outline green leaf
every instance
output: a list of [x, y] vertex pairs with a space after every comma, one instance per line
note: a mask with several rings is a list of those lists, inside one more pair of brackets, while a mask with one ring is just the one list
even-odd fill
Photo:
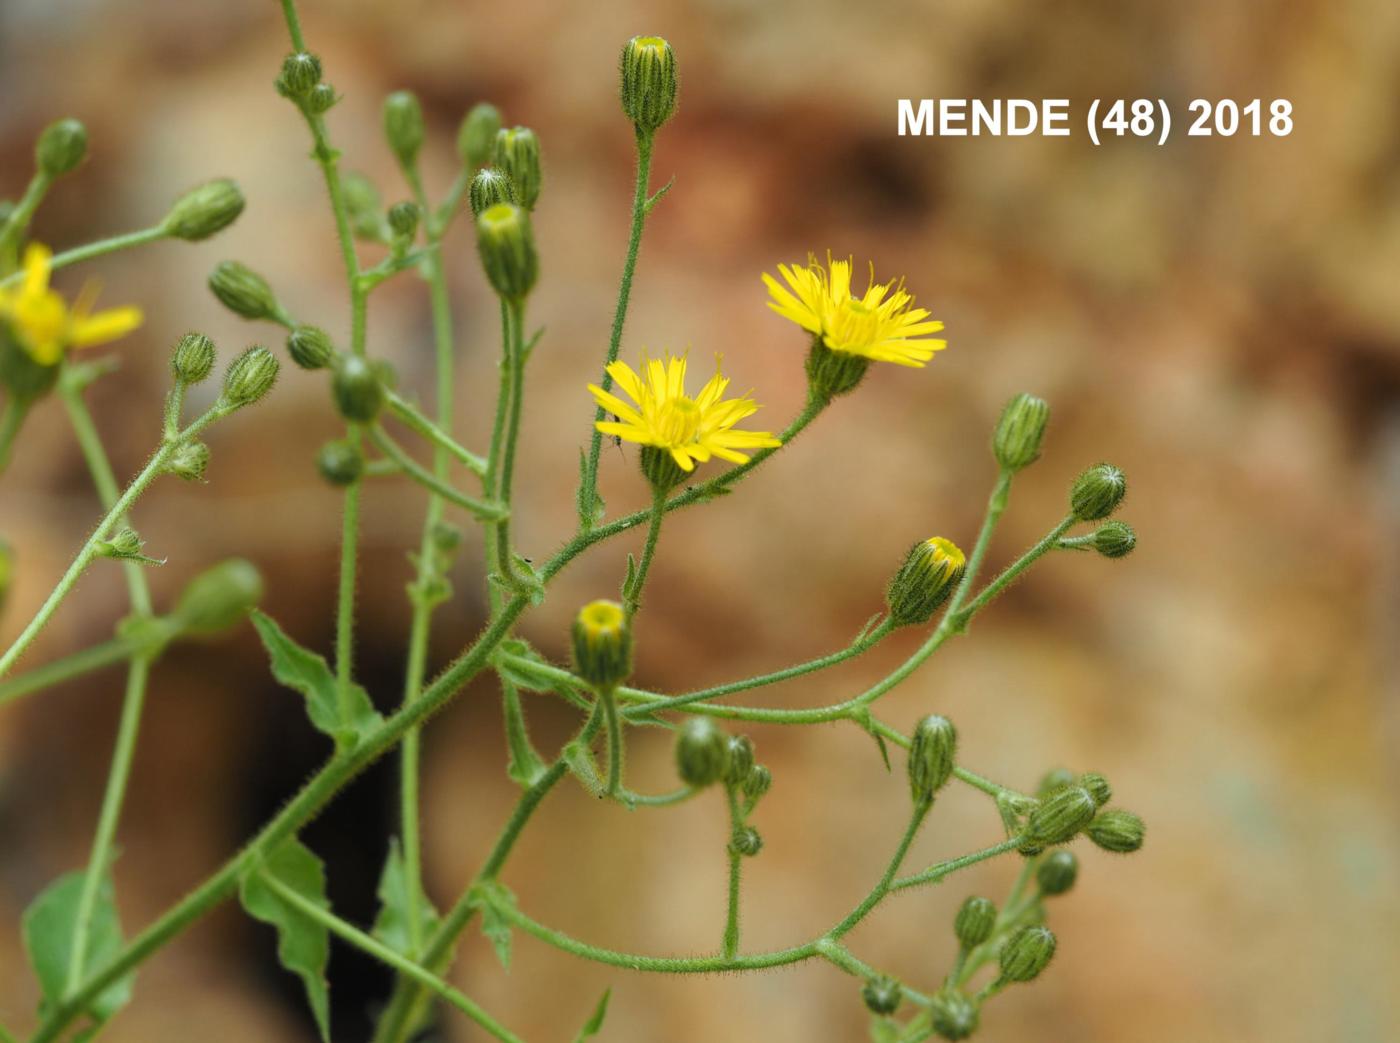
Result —
[[887, 771], [893, 771], [886, 742], [884, 738], [876, 728], [873, 718], [868, 709], [862, 709], [853, 715], [851, 719], [870, 735], [877, 745]]
[[634, 585], [636, 581], [637, 571], [637, 563], [633, 554], [630, 551], [627, 555], [627, 564], [625, 576], [621, 589], [622, 599], [626, 601], [631, 598]]
[[[25, 911], [21, 922], [24, 944], [41, 987], [42, 996], [41, 1013], [61, 1002], [65, 994], [79, 909], [86, 873], [70, 872], [60, 877], [40, 894]], [[104, 873], [99, 884], [89, 923], [84, 965], [89, 971], [103, 967], [123, 949], [123, 943], [110, 873]], [[104, 1022], [131, 999], [134, 974], [129, 974], [111, 985], [93, 999], [86, 1011], [99, 1022]]]
[[330, 909], [326, 896], [324, 868], [319, 858], [293, 837], [282, 844], [244, 876], [240, 885], [240, 899], [249, 916], [276, 927], [279, 941], [278, 953], [281, 965], [302, 978], [322, 1041], [329, 1041], [329, 1018], [328, 985], [325, 975], [329, 954], [329, 933], [326, 927], [292, 904], [267, 883], [268, 877], [322, 909]]
[[612, 989], [608, 988], [602, 995], [594, 1011], [575, 1038], [574, 1043], [585, 1043], [589, 1039], [597, 1035], [601, 1029], [606, 1015]]
[[508, 680], [503, 679], [503, 715], [509, 753], [507, 773], [510, 778], [525, 787], [531, 786], [545, 774], [546, 767], [530, 741], [518, 691]]
[[536, 692], [552, 692], [581, 709], [591, 709], [591, 700], [582, 696], [580, 688], [560, 679], [558, 669], [524, 640], [519, 638], [510, 638], [502, 642], [493, 658], [493, 666], [502, 680], [521, 690]]
[[513, 908], [516, 901], [514, 895], [502, 885], [493, 883], [480, 888], [482, 931], [491, 943], [504, 969], [509, 970], [511, 954], [512, 930], [511, 924], [501, 912], [501, 907]]
[[350, 711], [348, 720], [341, 720], [338, 684], [324, 658], [298, 644], [286, 634], [272, 618], [259, 610], [255, 610], [249, 615], [269, 655], [273, 676], [282, 684], [305, 696], [308, 715], [314, 726], [340, 743], [357, 744], [382, 723], [382, 718], [375, 710], [364, 688], [353, 682], [350, 686]]
[[569, 769], [592, 796], [601, 796], [603, 792], [603, 784], [599, 777], [590, 752], [584, 745], [575, 740], [568, 743], [561, 749], [561, 756]]

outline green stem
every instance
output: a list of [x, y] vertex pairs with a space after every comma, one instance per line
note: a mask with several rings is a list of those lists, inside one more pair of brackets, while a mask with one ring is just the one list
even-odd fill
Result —
[[917, 874], [894, 880], [889, 889], [894, 892], [921, 885], [940, 882], [949, 875], [966, 867], [1014, 850], [1024, 841], [1017, 835], [978, 851], [940, 862]]
[[[501, 446], [499, 471], [495, 475], [497, 488], [492, 496], [506, 507], [508, 512], [511, 505], [516, 452], [523, 409], [523, 386], [524, 378], [522, 333], [525, 317], [523, 300], [507, 301], [509, 320], [507, 327], [505, 358], [510, 377], [510, 387], [508, 413], [503, 442]], [[510, 589], [518, 584], [515, 574], [510, 532], [510, 518], [508, 513], [496, 523], [495, 545], [497, 556], [496, 566], [498, 574]]]
[[725, 785], [729, 816], [731, 842], [727, 845], [728, 867], [728, 887], [726, 920], [722, 940], [722, 954], [731, 960], [737, 955], [740, 937], [739, 913], [741, 894], [742, 855], [733, 842], [733, 838], [743, 825], [743, 818], [734, 785]]
[[429, 441], [437, 448], [443, 449], [479, 477], [487, 474], [487, 462], [458, 443], [413, 405], [395, 392], [387, 390], [385, 404], [391, 413], [412, 430]]
[[641, 596], [658, 545], [660, 532], [666, 511], [667, 499], [667, 491], [663, 489], [654, 489], [647, 533], [643, 549], [642, 555], [625, 593], [625, 612], [629, 620], [634, 616], [640, 606]]
[[[341, 546], [336, 619], [335, 658], [337, 693], [340, 720], [349, 722], [353, 717], [351, 694], [353, 663], [357, 553], [359, 522], [360, 482], [346, 486], [343, 503]], [[354, 445], [359, 443], [358, 425], [351, 424], [348, 431], [349, 439]], [[348, 737], [338, 737], [337, 742], [344, 742]]]
[[0, 1043], [18, 1043], [18, 1039], [2, 1025], [0, 1025]]
[[[437, 507], [428, 512], [433, 526], [442, 520], [441, 501], [446, 500], [466, 510], [481, 520], [498, 521], [505, 511], [502, 506], [470, 496], [449, 485], [440, 472], [445, 468], [437, 468], [437, 473], [428, 471], [420, 465], [379, 425], [375, 424], [368, 429], [370, 441], [397, 465], [402, 473], [427, 489], [431, 495], [429, 503], [430, 508], [436, 503]], [[425, 540], [431, 537], [431, 526], [425, 525]]]
[[10, 254], [12, 248], [27, 228], [34, 212], [42, 201], [52, 183], [52, 178], [40, 171], [36, 171], [29, 182], [24, 194], [0, 229], [0, 258]]
[[[88, 243], [53, 255], [50, 261], [50, 270], [57, 270], [70, 265], [119, 251], [163, 240], [168, 237], [168, 233], [162, 224]], [[0, 280], [0, 288], [14, 285], [23, 278], [23, 272], [14, 272]]]
[[[637, 167], [629, 238], [610, 335], [608, 351], [600, 383], [605, 392], [612, 387], [612, 378], [607, 367], [617, 360], [644, 227], [648, 211], [648, 190], [654, 135], [637, 128]], [[594, 510], [602, 437], [595, 424], [604, 419], [605, 411], [600, 405], [596, 411], [591, 433], [589, 453], [578, 497], [581, 530], [586, 531], [592, 528], [596, 517]]]
[[616, 705], [615, 686], [609, 686], [599, 690], [598, 699], [603, 711], [607, 734], [609, 761], [609, 768], [605, 793], [609, 797], [616, 797], [619, 793], [622, 782], [623, 752], [623, 733]]
[[470, 998], [421, 966], [380, 942], [268, 874], [263, 874], [262, 881], [284, 901], [307, 917], [319, 923], [334, 934], [378, 960], [432, 990], [479, 1025], [497, 1039], [509, 1043], [524, 1043], [520, 1038], [502, 1025]]
[[878, 884], [862, 902], [835, 927], [827, 933], [826, 937], [832, 940], [838, 940], [859, 924], [890, 891], [896, 875], [905, 858], [912, 843], [933, 805], [930, 799], [916, 803], [905, 831]]
[[139, 646], [126, 638], [117, 637], [32, 670], [15, 678], [0, 683], [0, 706], [28, 695], [126, 660], [139, 650]]

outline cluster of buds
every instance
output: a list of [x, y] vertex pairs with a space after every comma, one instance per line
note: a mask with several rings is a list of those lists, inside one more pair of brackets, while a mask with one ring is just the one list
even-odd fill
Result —
[[[1037, 801], [1026, 820], [1021, 853], [1031, 856], [1039, 854], [1047, 847], [1066, 843], [1083, 833], [1104, 850], [1119, 853], [1130, 853], [1142, 847], [1146, 829], [1140, 817], [1130, 811], [1106, 807], [1114, 796], [1109, 781], [1100, 773], [1088, 772], [1076, 776], [1062, 770], [1048, 774], [1041, 784]], [[1048, 877], [1040, 882], [1046, 895], [1062, 893], [1072, 887], [1077, 871], [1077, 861], [1060, 859], [1057, 868], [1045, 869], [1057, 860], [1052, 856], [1040, 865]]]
[[696, 716], [688, 719], [679, 729], [675, 746], [675, 758], [678, 774], [686, 785], [698, 789], [722, 782], [754, 803], [771, 789], [772, 777], [768, 769], [754, 760], [754, 751], [751, 741], [745, 736], [731, 737], [708, 716]]
[[298, 52], [287, 56], [275, 84], [278, 93], [292, 101], [309, 116], [320, 116], [336, 104], [338, 97], [333, 87], [322, 80], [322, 68], [320, 60], [316, 55], [306, 52]]

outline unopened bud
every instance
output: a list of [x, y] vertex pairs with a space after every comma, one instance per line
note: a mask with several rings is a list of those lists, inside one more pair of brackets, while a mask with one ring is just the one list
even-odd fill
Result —
[[269, 350], [260, 346], [254, 346], [249, 348], [232, 361], [225, 375], [222, 398], [231, 408], [239, 408], [251, 404], [266, 395], [274, 385], [279, 371], [279, 363]]
[[474, 106], [462, 121], [457, 138], [457, 150], [464, 164], [472, 170], [485, 166], [491, 159], [497, 134], [501, 127], [501, 115], [495, 106], [484, 102]]
[[173, 616], [183, 632], [196, 635], [216, 633], [237, 624], [257, 605], [263, 595], [263, 581], [256, 567], [241, 557], [226, 560], [199, 574], [188, 584], [178, 600]]
[[1101, 808], [1110, 802], [1112, 798], [1112, 787], [1106, 777], [1099, 773], [1087, 772], [1080, 775], [1077, 781], [1079, 785], [1088, 791], [1094, 800], [1096, 805]]
[[36, 144], [35, 155], [37, 167], [41, 173], [50, 178], [58, 177], [70, 172], [80, 164], [87, 152], [87, 132], [85, 126], [76, 119], [66, 118], [54, 122], [44, 129]]
[[348, 441], [338, 440], [323, 444], [317, 455], [317, 466], [319, 474], [330, 484], [341, 487], [348, 486], [359, 480], [364, 470], [364, 458], [360, 449]]
[[1027, 824], [1027, 838], [1032, 845], [1042, 847], [1067, 842], [1083, 830], [1093, 818], [1098, 808], [1090, 792], [1081, 786], [1069, 786], [1054, 792], [1040, 803], [1030, 814]]
[[989, 939], [996, 923], [997, 911], [995, 904], [990, 900], [983, 897], [973, 896], [966, 899], [958, 911], [954, 923], [954, 931], [961, 947], [966, 950], [971, 950]]
[[342, 180], [344, 198], [352, 230], [359, 239], [378, 242], [383, 239], [383, 220], [381, 196], [374, 183], [362, 174], [350, 172]]
[[1104, 850], [1116, 853], [1130, 853], [1141, 849], [1145, 835], [1145, 824], [1141, 818], [1129, 811], [1118, 809], [1109, 809], [1099, 813], [1087, 827], [1087, 833], [1092, 842]]
[[405, 201], [393, 204], [388, 213], [388, 222], [393, 235], [402, 239], [412, 239], [417, 231], [421, 214], [419, 207], [414, 202]]
[[727, 743], [725, 733], [708, 717], [690, 717], [681, 727], [678, 734], [675, 751], [677, 769], [681, 778], [686, 784], [695, 788], [703, 788], [716, 782], [722, 777], [725, 768]]
[[726, 766], [723, 780], [730, 785], [739, 785], [745, 782], [754, 766], [754, 749], [751, 740], [746, 736], [732, 736], [728, 741]]
[[1110, 464], [1098, 464], [1083, 472], [1073, 483], [1070, 499], [1072, 512], [1076, 518], [1082, 521], [1092, 521], [1106, 518], [1121, 504], [1126, 492], [1126, 478], [1122, 471]]
[[355, 355], [348, 355], [339, 359], [335, 366], [332, 384], [333, 397], [340, 413], [347, 420], [360, 423], [368, 423], [375, 419], [384, 405], [385, 391], [379, 375], [374, 367], [365, 358]]
[[945, 1040], [958, 1041], [967, 1039], [976, 1031], [979, 1021], [978, 1007], [962, 992], [948, 986], [934, 995], [929, 1008], [932, 1027], [937, 1035]]
[[1068, 892], [1073, 886], [1077, 878], [1079, 864], [1076, 854], [1066, 849], [1059, 849], [1047, 855], [1036, 869], [1036, 880], [1042, 895], [1055, 896]]
[[1048, 772], [1042, 779], [1037, 790], [1037, 797], [1042, 800], [1055, 791], [1074, 784], [1077, 778], [1068, 768], [1056, 768]]
[[383, 125], [386, 138], [391, 149], [404, 167], [413, 166], [425, 138], [425, 127], [423, 113], [418, 98], [411, 91], [401, 90], [389, 95], [385, 100], [383, 108]]
[[1049, 929], [1042, 926], [1025, 926], [1010, 937], [1000, 952], [1001, 975], [1005, 980], [1013, 982], [1027, 982], [1038, 976], [1050, 962], [1056, 950], [1056, 937]]
[[965, 555], [951, 540], [935, 536], [913, 546], [887, 589], [886, 600], [892, 622], [898, 626], [918, 625], [928, 622], [936, 611], [951, 595], [962, 578], [965, 568]]
[[734, 853], [746, 857], [756, 856], [762, 850], [763, 842], [761, 835], [753, 827], [743, 826], [733, 832], [730, 842], [730, 848]]
[[144, 557], [141, 553], [144, 543], [136, 531], [128, 527], [121, 529], [108, 540], [101, 540], [96, 543], [97, 552], [99, 556], [117, 559], [130, 559], [139, 560]]
[[469, 205], [474, 216], [478, 216], [485, 210], [498, 203], [515, 203], [516, 199], [513, 187], [508, 176], [494, 167], [485, 167], [477, 171], [472, 179], [469, 189]]
[[229, 309], [242, 317], [254, 320], [274, 318], [280, 314], [281, 309], [267, 280], [240, 262], [224, 261], [219, 264], [210, 275], [208, 282], [210, 288], [217, 298]]
[[534, 132], [525, 126], [499, 130], [495, 142], [492, 164], [508, 176], [514, 188], [518, 204], [528, 211], [534, 209], [539, 197], [542, 183], [542, 173], [539, 142]]
[[879, 1016], [887, 1016], [893, 1014], [899, 1007], [903, 998], [903, 990], [899, 983], [890, 978], [884, 976], [867, 980], [862, 989], [862, 996], [866, 1006], [870, 1012]]
[[1104, 557], [1115, 559], [1126, 556], [1134, 550], [1136, 543], [1135, 531], [1124, 521], [1110, 520], [1098, 528], [1092, 535], [1092, 546]]
[[168, 235], [187, 241], [199, 241], [210, 237], [233, 223], [241, 214], [245, 206], [245, 197], [235, 182], [229, 179], [218, 179], [199, 186], [187, 193], [175, 202], [162, 225]]
[[487, 208], [477, 217], [476, 226], [479, 253], [489, 281], [498, 294], [507, 299], [522, 299], [531, 291], [538, 277], [538, 260], [529, 216], [521, 207], [507, 203], [499, 203]]
[[299, 52], [288, 55], [284, 60], [281, 73], [276, 82], [278, 92], [289, 98], [300, 99], [307, 95], [321, 80], [322, 68], [319, 58], [313, 54], [306, 52]]
[[772, 783], [772, 776], [770, 770], [762, 765], [753, 765], [742, 784], [743, 793], [752, 800], [758, 800], [770, 790]]
[[184, 444], [175, 450], [166, 464], [165, 471], [187, 481], [203, 481], [211, 456], [211, 451], [207, 445], [199, 441], [192, 441]]
[[667, 41], [659, 37], [639, 37], [633, 38], [624, 46], [620, 61], [620, 93], [623, 111], [642, 132], [652, 133], [667, 121], [675, 110], [678, 87], [678, 79], [674, 54]]
[[912, 797], [916, 804], [931, 801], [936, 793], [951, 777], [955, 762], [957, 735], [955, 727], [949, 719], [940, 715], [928, 715], [920, 720], [914, 730], [908, 757], [908, 774]]
[[323, 82], [318, 84], [307, 93], [304, 103], [307, 110], [315, 115], [321, 115], [328, 111], [338, 103], [340, 97], [332, 85]]
[[1035, 461], [1039, 456], [1044, 433], [1048, 420], [1049, 408], [1045, 400], [1023, 393], [1013, 398], [1004, 408], [993, 437], [993, 453], [1000, 467], [1009, 472], [1019, 471]]
[[609, 600], [595, 600], [579, 610], [572, 627], [572, 644], [575, 670], [580, 677], [598, 689], [611, 689], [622, 683], [631, 674], [633, 646], [630, 625], [623, 607]]
[[317, 370], [329, 366], [335, 355], [334, 347], [328, 334], [318, 327], [303, 325], [298, 327], [287, 337], [287, 346], [289, 354], [296, 365], [305, 370]]
[[172, 356], [172, 372], [176, 380], [187, 385], [199, 384], [210, 375], [216, 360], [215, 346], [211, 339], [195, 331], [184, 335], [177, 344]]

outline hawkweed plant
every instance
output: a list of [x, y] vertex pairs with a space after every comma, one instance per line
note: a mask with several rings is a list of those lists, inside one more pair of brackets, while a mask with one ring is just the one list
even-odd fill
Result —
[[[236, 260], [217, 265], [208, 285], [227, 309], [277, 332], [295, 368], [323, 375], [345, 432], [315, 455], [320, 474], [344, 494], [335, 635], [329, 659], [300, 644], [257, 606], [264, 585], [255, 567], [238, 559], [207, 566], [164, 613], [153, 602], [145, 571], [161, 564], [133, 528], [133, 510], [159, 478], [205, 481], [212, 463], [201, 434], [273, 392], [281, 364], [273, 350], [251, 345], [228, 362], [213, 406], [187, 417], [186, 390], [215, 376], [217, 348], [204, 334], [188, 333], [173, 349], [166, 405], [148, 463], [121, 487], [85, 403], [85, 390], [116, 367], [80, 350], [123, 337], [143, 321], [137, 307], [97, 311], [88, 292], [71, 302], [50, 287], [51, 272], [91, 258], [165, 240], [205, 240], [238, 218], [245, 200], [234, 182], [216, 179], [189, 192], [151, 227], [55, 253], [28, 238], [29, 221], [53, 184], [85, 158], [87, 131], [72, 118], [53, 123], [37, 141], [35, 174], [21, 199], [0, 209], [0, 471], [32, 410], [55, 398], [66, 411], [104, 512], [48, 596], [0, 658], [0, 707], [106, 665], [126, 665], [125, 699], [88, 861], [34, 897], [19, 926], [43, 997], [29, 1040], [92, 1039], [132, 996], [141, 963], [223, 902], [236, 898], [248, 914], [276, 929], [280, 962], [301, 979], [322, 1039], [330, 1040], [327, 965], [332, 935], [387, 965], [397, 977], [374, 1034], [375, 1043], [406, 1043], [451, 1007], [503, 1042], [521, 1038], [446, 979], [462, 933], [475, 920], [506, 959], [514, 933], [631, 974], [748, 973], [816, 959], [853, 978], [881, 1043], [971, 1037], [997, 993], [1042, 974], [1058, 945], [1046, 922], [1049, 900], [1073, 887], [1079, 866], [1068, 844], [1082, 836], [1109, 852], [1133, 852], [1143, 844], [1143, 821], [1115, 805], [1103, 775], [1055, 770], [1030, 792], [988, 779], [962, 762], [954, 722], [932, 713], [902, 729], [876, 715], [880, 702], [1046, 554], [1070, 549], [1118, 559], [1134, 549], [1133, 529], [1110, 518], [1127, 491], [1121, 470], [1098, 463], [1074, 480], [1063, 517], [1001, 573], [985, 580], [982, 566], [1017, 474], [1039, 458], [1049, 412], [1043, 400], [1022, 393], [1008, 403], [991, 436], [994, 476], [984, 521], [967, 551], [941, 533], [912, 546], [889, 582], [885, 604], [846, 648], [766, 674], [675, 695], [634, 686], [633, 631], [667, 515], [720, 498], [857, 388], [874, 363], [921, 369], [947, 344], [900, 279], [854, 288], [852, 259], [812, 257], [763, 275], [772, 309], [802, 330], [808, 393], [804, 408], [775, 434], [750, 394], [733, 395], [717, 365], [693, 380], [687, 356], [622, 358], [623, 334], [645, 221], [671, 186], [651, 187], [652, 149], [677, 105], [677, 59], [665, 39], [636, 36], [621, 50], [621, 106], [636, 135], [637, 167], [629, 236], [611, 330], [596, 382], [579, 389], [580, 467], [574, 535], [547, 559], [517, 548], [514, 486], [526, 370], [537, 354], [528, 312], [540, 268], [530, 216], [543, 199], [539, 137], [527, 127], [506, 128], [488, 103], [469, 110], [458, 133], [459, 172], [443, 198], [430, 197], [418, 167], [426, 126], [416, 97], [397, 91], [383, 103], [383, 131], [409, 197], [385, 210], [375, 185], [344, 171], [326, 119], [340, 97], [304, 40], [293, 0], [281, 0], [291, 45], [274, 85], [304, 123], [334, 218], [349, 304], [349, 342], [339, 346], [312, 317], [297, 316], [260, 274]], [[150, 674], [170, 644], [248, 622], [258, 631], [274, 678], [304, 697], [310, 723], [330, 740], [328, 757], [297, 794], [219, 869], [130, 938], [122, 930], [111, 867]], [[605, 949], [537, 920], [514, 899], [503, 878], [517, 841], [551, 790], [570, 781], [603, 800], [656, 809], [717, 794], [729, 840], [714, 858], [729, 894], [707, 955], [668, 956]], [[903, 750], [910, 802], [887, 865], [866, 896], [825, 932], [774, 951], [747, 949], [741, 935], [744, 864], [763, 853], [763, 798], [775, 781], [742, 728], [845, 721], [872, 737], [887, 765]], [[420, 728], [481, 673], [498, 678], [515, 804], [487, 858], [455, 895], [428, 896], [422, 886], [419, 778]], [[360, 500], [387, 473], [417, 481], [428, 495], [408, 593], [409, 631], [398, 707], [385, 715], [357, 680], [354, 659]], [[397, 750], [401, 821], [386, 849], [377, 920], [358, 927], [333, 910], [326, 895], [327, 868], [297, 835], [360, 771]], [[1001, 857], [1020, 861], [1020, 875], [1002, 903], [971, 895], [949, 922], [958, 953], [942, 978], [902, 982], [859, 957], [846, 938], [889, 895], [941, 883], [968, 866]], [[481, 269], [500, 306], [499, 375], [489, 445], [472, 450], [454, 436], [457, 345], [444, 265], [468, 259], [444, 248], [444, 235], [456, 220], [472, 220]], [[630, 557], [618, 591], [578, 609], [569, 664], [550, 662], [515, 633], [519, 621], [574, 559], [631, 529], [645, 530], [640, 557]], [[436, 366], [431, 408], [405, 397], [366, 339], [366, 311], [376, 288], [401, 275], [423, 279], [430, 299]], [[14, 669], [87, 570], [110, 557], [124, 569], [131, 610], [107, 642], [17, 674]], [[925, 639], [893, 672], [839, 703], [796, 710], [739, 704], [728, 698], [854, 660], [903, 627]], [[428, 637], [436, 608], [453, 596], [447, 575], [459, 547], [462, 523], [483, 528], [488, 623], [441, 672], [428, 676]], [[906, 854], [945, 788], [957, 784], [984, 793], [1000, 826], [996, 842], [927, 866], [906, 866]], [[610, 518], [597, 489], [603, 438], [636, 444], [650, 508]], [[628, 742], [655, 741], [658, 725], [671, 731], [679, 788], [656, 795], [631, 790], [625, 771]], [[578, 713], [576, 734], [549, 756], [531, 741], [521, 692], [552, 694]], [[602, 1032], [608, 994], [580, 1018], [579, 1041]], [[22, 551], [0, 542], [0, 597]], [[0, 1042], [16, 1043], [20, 1030], [0, 1026]], [[381, 256], [366, 266], [357, 240]]]

